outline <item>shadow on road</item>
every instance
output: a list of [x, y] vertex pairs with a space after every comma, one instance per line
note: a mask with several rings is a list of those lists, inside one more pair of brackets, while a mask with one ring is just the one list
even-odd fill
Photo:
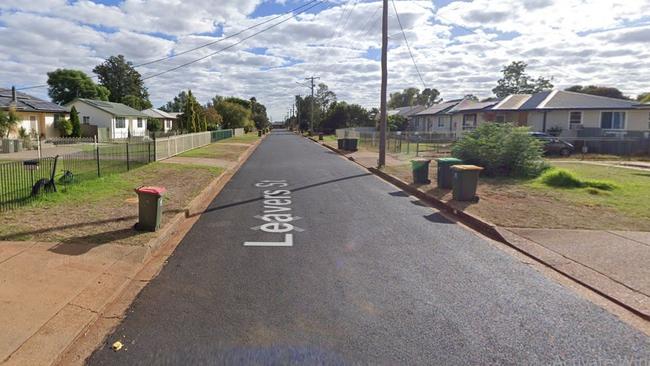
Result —
[[[356, 175], [349, 176], [326, 181], [291, 189], [292, 192], [300, 191], [316, 187], [338, 182], [372, 175], [372, 173], [364, 173]], [[252, 199], [236, 202], [215, 207], [206, 209], [202, 212], [199, 212], [192, 215], [190, 217], [196, 216], [205, 213], [216, 211], [241, 205], [258, 201], [264, 200], [264, 196], [260, 196]]]

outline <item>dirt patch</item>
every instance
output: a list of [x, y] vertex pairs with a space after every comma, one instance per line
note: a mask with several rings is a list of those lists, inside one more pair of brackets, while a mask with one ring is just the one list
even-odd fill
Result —
[[[650, 231], [650, 222], [642, 218], [626, 214], [616, 209], [599, 205], [577, 203], [567, 199], [560, 194], [555, 194], [540, 190], [527, 185], [525, 181], [510, 179], [498, 179], [481, 177], [477, 193], [480, 198], [479, 202], [456, 202], [451, 200], [451, 191], [437, 188], [436, 183], [436, 164], [432, 161], [428, 176], [432, 184], [417, 186], [422, 190], [433, 196], [449, 203], [456, 208], [476, 215], [498, 226], [515, 227], [569, 229], [622, 230], [629, 230]], [[385, 171], [398, 177], [407, 182], [412, 182], [412, 175], [409, 163], [396, 166], [387, 166]]]
[[126, 173], [120, 174], [120, 178], [129, 182], [128, 187], [98, 201], [87, 204], [72, 203], [64, 200], [51, 204], [38, 204], [33, 207], [25, 207], [0, 215], [0, 240], [24, 240], [78, 242], [90, 245], [97, 245], [110, 242], [132, 245], [144, 244], [153, 237], [153, 233], [144, 233], [133, 230], [133, 226], [137, 222], [138, 208], [137, 196], [132, 189], [140, 185], [153, 185], [164, 186], [167, 190], [163, 205], [163, 224], [185, 208], [190, 201], [210, 182], [220, 174], [220, 169], [155, 163]]

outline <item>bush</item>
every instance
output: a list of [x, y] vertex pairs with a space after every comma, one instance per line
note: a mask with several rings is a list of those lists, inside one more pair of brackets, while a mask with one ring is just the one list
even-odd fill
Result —
[[483, 167], [485, 175], [498, 176], [531, 177], [536, 177], [549, 167], [542, 160], [543, 153], [541, 141], [529, 135], [527, 127], [516, 127], [511, 124], [487, 123], [462, 137], [454, 146], [451, 154], [469, 164], [474, 164]]
[[610, 182], [597, 180], [585, 180], [581, 179], [571, 172], [564, 169], [553, 169], [547, 171], [540, 177], [540, 181], [545, 184], [553, 187], [566, 188], [588, 188], [590, 193], [594, 194], [593, 189], [609, 191], [619, 187], [615, 184]]
[[73, 126], [70, 120], [63, 118], [62, 118], [57, 121], [55, 126], [60, 132], [62, 137], [67, 137], [71, 135], [73, 131]]
[[160, 119], [154, 118], [148, 118], [147, 121], [147, 130], [151, 132], [157, 132], [162, 131], [162, 124]]

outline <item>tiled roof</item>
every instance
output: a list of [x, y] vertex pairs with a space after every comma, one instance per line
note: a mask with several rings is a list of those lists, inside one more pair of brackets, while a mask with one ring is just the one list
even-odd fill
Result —
[[[17, 111], [63, 113], [69, 112], [67, 109], [57, 104], [34, 97], [30, 95], [16, 91], [16, 97], [17, 101], [15, 107]], [[0, 109], [7, 110], [12, 106], [12, 89], [0, 88]]]
[[[150, 116], [142, 112], [121, 103], [118, 103], [103, 101], [80, 98], [76, 99], [77, 100], [85, 103], [99, 109], [104, 111], [114, 116], [125, 117], [141, 117], [145, 118]], [[73, 102], [67, 104], [75, 103]]]

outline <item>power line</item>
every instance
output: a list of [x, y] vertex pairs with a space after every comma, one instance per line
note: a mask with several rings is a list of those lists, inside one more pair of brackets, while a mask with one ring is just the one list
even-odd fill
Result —
[[228, 39], [233, 38], [249, 30], [251, 30], [260, 26], [271, 22], [287, 15], [295, 12], [309, 5], [318, 1], [319, 0], [312, 0], [298, 7], [277, 16], [267, 20], [246, 28], [238, 32], [223, 38], [184, 51], [171, 55], [150, 61], [135, 65], [134, 67], [139, 67], [144, 66], [163, 61], [203, 48], [222, 42]]
[[299, 15], [315, 7], [324, 3], [324, 0], [320, 0], [315, 4], [311, 6], [296, 13], [290, 17], [254, 33], [253, 34], [242, 39], [237, 42], [230, 45], [222, 48], [214, 52], [204, 56], [163, 71], [143, 77], [142, 80], [146, 80], [163, 75], [168, 73], [190, 65], [203, 60], [214, 56], [224, 51], [234, 47], [242, 43], [247, 40], [256, 36], [290, 20], [295, 18]]
[[[312, 0], [300, 6], [286, 12], [282, 14], [253, 25], [233, 34], [217, 40], [171, 55], [134, 65], [133, 67], [136, 68], [149, 65], [167, 60], [216, 44], [235, 37], [260, 26], [271, 22], [301, 9], [314, 3], [318, 3], [315, 5], [303, 10], [284, 21], [294, 18], [295, 16], [304, 12], [323, 2], [322, 0]], [[50, 85], [46, 84], [41, 84], [32, 86], [18, 88], [15, 90], [26, 90], [47, 87]], [[92, 79], [98, 79], [97, 75], [89, 77]], [[281, 22], [277, 24], [283, 23]]]
[[399, 14], [396, 8], [395, 1], [391, 0], [396, 17], [400, 28], [411, 59], [412, 61], [419, 78], [422, 83], [424, 88], [426, 89], [426, 84], [424, 81], [416, 62], [412, 52], [408, 41], [405, 33], [400, 19]]

